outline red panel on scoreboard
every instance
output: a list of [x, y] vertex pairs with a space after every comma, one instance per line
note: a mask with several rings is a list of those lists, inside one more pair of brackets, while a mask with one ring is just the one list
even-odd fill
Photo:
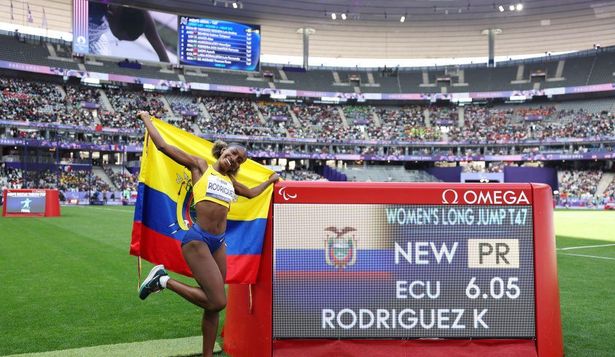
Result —
[[274, 195], [274, 203], [286, 203], [293, 204], [297, 203], [364, 204], [370, 203], [377, 204], [429, 204], [438, 205], [442, 204], [451, 205], [527, 205], [532, 203], [532, 190], [530, 184], [470, 184], [417, 183], [413, 184], [401, 183], [385, 183], [329, 182], [305, 182], [285, 181], [277, 184]]
[[409, 356], [432, 357], [452, 356], [457, 357], [497, 356], [516, 357], [533, 357], [537, 356], [534, 340], [528, 340], [402, 340], [340, 340], [331, 339], [327, 340], [308, 340], [296, 341], [278, 340], [274, 341], [275, 357], [316, 356]]

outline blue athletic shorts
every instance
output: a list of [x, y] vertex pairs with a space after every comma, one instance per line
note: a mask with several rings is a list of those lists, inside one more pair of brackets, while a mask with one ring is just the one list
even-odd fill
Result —
[[208, 246], [210, 251], [212, 254], [224, 243], [225, 237], [224, 233], [219, 235], [214, 235], [202, 229], [199, 225], [195, 223], [186, 233], [182, 240], [182, 246], [192, 241], [199, 241], [203, 242]]

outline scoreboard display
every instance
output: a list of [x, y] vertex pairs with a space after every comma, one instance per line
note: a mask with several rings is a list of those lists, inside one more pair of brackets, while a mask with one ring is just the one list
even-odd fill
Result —
[[199, 66], [222, 69], [249, 71], [258, 71], [260, 67], [260, 47], [261, 41], [260, 26], [244, 24], [227, 21], [185, 16], [179, 16], [178, 37], [178, 55], [180, 64]]
[[515, 205], [511, 207], [460, 205], [318, 204], [281, 204], [274, 206], [273, 338], [473, 338], [535, 338], [532, 206], [528, 205]]
[[224, 347], [233, 356], [271, 357], [347, 355], [351, 356], [400, 355], [434, 356], [457, 355], [535, 357], [563, 356], [563, 347], [551, 188], [547, 185], [530, 183], [416, 183], [308, 182], [284, 181], [275, 184], [271, 209], [256, 283], [250, 286], [229, 285]]
[[24, 191], [15, 191], [7, 192], [6, 197], [6, 214], [22, 214], [26, 215], [35, 214], [42, 215], [45, 213], [46, 201], [46, 190], [36, 190], [28, 191], [22, 190]]

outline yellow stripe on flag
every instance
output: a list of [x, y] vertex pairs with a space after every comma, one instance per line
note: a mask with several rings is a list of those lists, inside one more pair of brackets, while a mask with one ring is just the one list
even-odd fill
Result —
[[[184, 167], [176, 163], [167, 156], [160, 152], [146, 135], [144, 152], [139, 177], [139, 181], [152, 188], [165, 194], [174, 201], [177, 202], [180, 192], [185, 184], [185, 178], [191, 179], [191, 173]], [[177, 128], [158, 119], [151, 120], [166, 142], [189, 154], [205, 159], [210, 166], [216, 161], [211, 152], [213, 143]], [[253, 220], [259, 218], [267, 218], [273, 187], [271, 184], [262, 194], [257, 197], [250, 199], [239, 197], [237, 202], [232, 203], [228, 218], [232, 220]], [[247, 160], [241, 167], [236, 177], [237, 180], [248, 187], [254, 187], [267, 180], [273, 171], [251, 160]]]

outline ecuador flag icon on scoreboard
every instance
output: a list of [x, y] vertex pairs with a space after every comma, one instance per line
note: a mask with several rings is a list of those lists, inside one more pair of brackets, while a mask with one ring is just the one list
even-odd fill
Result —
[[[130, 254], [141, 257], [155, 264], [164, 264], [169, 270], [191, 277], [191, 272], [184, 260], [181, 251], [181, 242], [184, 235], [194, 221], [191, 173], [184, 167], [176, 163], [157, 149], [146, 136], [141, 163], [138, 187], [138, 196], [135, 209]], [[228, 216], [226, 236], [227, 250], [227, 283], [255, 283], [258, 270], [273, 188], [271, 184], [260, 196], [250, 199], [239, 197], [237, 201], [232, 203]], [[201, 157], [211, 165], [215, 160], [211, 152], [213, 144], [156, 119], [152, 121], [166, 142], [179, 148], [189, 154]], [[267, 180], [273, 171], [249, 159], [241, 166], [236, 179], [250, 188]]]

